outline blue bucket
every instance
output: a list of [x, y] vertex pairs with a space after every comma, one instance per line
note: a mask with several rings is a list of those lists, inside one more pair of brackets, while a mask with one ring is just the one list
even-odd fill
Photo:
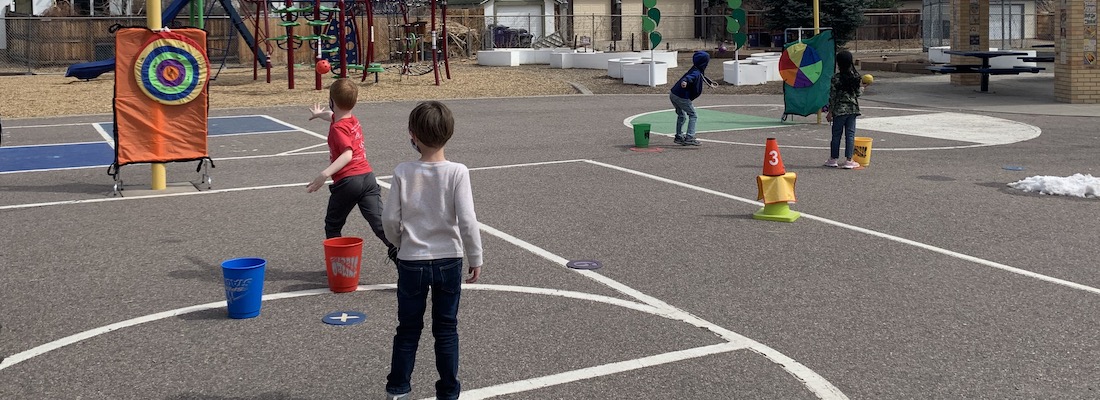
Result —
[[252, 318], [259, 315], [261, 307], [266, 260], [259, 258], [237, 258], [224, 261], [221, 263], [224, 281], [227, 304], [228, 317], [236, 319]]

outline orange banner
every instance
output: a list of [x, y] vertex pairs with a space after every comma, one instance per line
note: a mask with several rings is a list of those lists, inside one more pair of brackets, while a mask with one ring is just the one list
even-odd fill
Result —
[[163, 32], [154, 32], [144, 28], [123, 28], [116, 32], [115, 95], [114, 102], [115, 120], [116, 166], [137, 163], [158, 163], [195, 160], [208, 157], [207, 149], [208, 91], [209, 64], [206, 53], [206, 32], [198, 29], [185, 28]]

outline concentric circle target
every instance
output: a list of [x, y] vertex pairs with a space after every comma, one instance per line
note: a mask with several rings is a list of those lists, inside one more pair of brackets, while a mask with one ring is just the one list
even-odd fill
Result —
[[798, 88], [813, 86], [822, 75], [823, 65], [822, 59], [814, 48], [802, 43], [796, 43], [787, 47], [780, 56], [779, 65], [780, 74], [784, 82], [791, 87]]
[[209, 74], [209, 65], [204, 47], [197, 44], [187, 37], [169, 32], [158, 32], [148, 40], [137, 57], [135, 64], [135, 78], [140, 89], [152, 100], [168, 105], [182, 105], [190, 102], [199, 96], [206, 86]]

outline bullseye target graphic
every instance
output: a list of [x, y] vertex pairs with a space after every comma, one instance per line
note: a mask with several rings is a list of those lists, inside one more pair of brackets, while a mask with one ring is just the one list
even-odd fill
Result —
[[802, 43], [797, 43], [789, 46], [782, 54], [779, 61], [779, 66], [780, 74], [784, 82], [788, 85], [795, 88], [800, 88], [813, 86], [822, 74], [823, 64], [822, 59], [814, 48]]
[[200, 95], [206, 86], [209, 75], [209, 66], [205, 48], [187, 37], [169, 32], [159, 32], [150, 38], [142, 48], [135, 61], [135, 77], [139, 87], [150, 99], [166, 105], [180, 105], [189, 103]]

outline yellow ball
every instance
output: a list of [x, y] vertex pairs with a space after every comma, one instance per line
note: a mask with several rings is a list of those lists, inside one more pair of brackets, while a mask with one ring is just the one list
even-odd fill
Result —
[[870, 74], [866, 74], [862, 76], [862, 83], [865, 84], [872, 84], [874, 79], [872, 75]]

